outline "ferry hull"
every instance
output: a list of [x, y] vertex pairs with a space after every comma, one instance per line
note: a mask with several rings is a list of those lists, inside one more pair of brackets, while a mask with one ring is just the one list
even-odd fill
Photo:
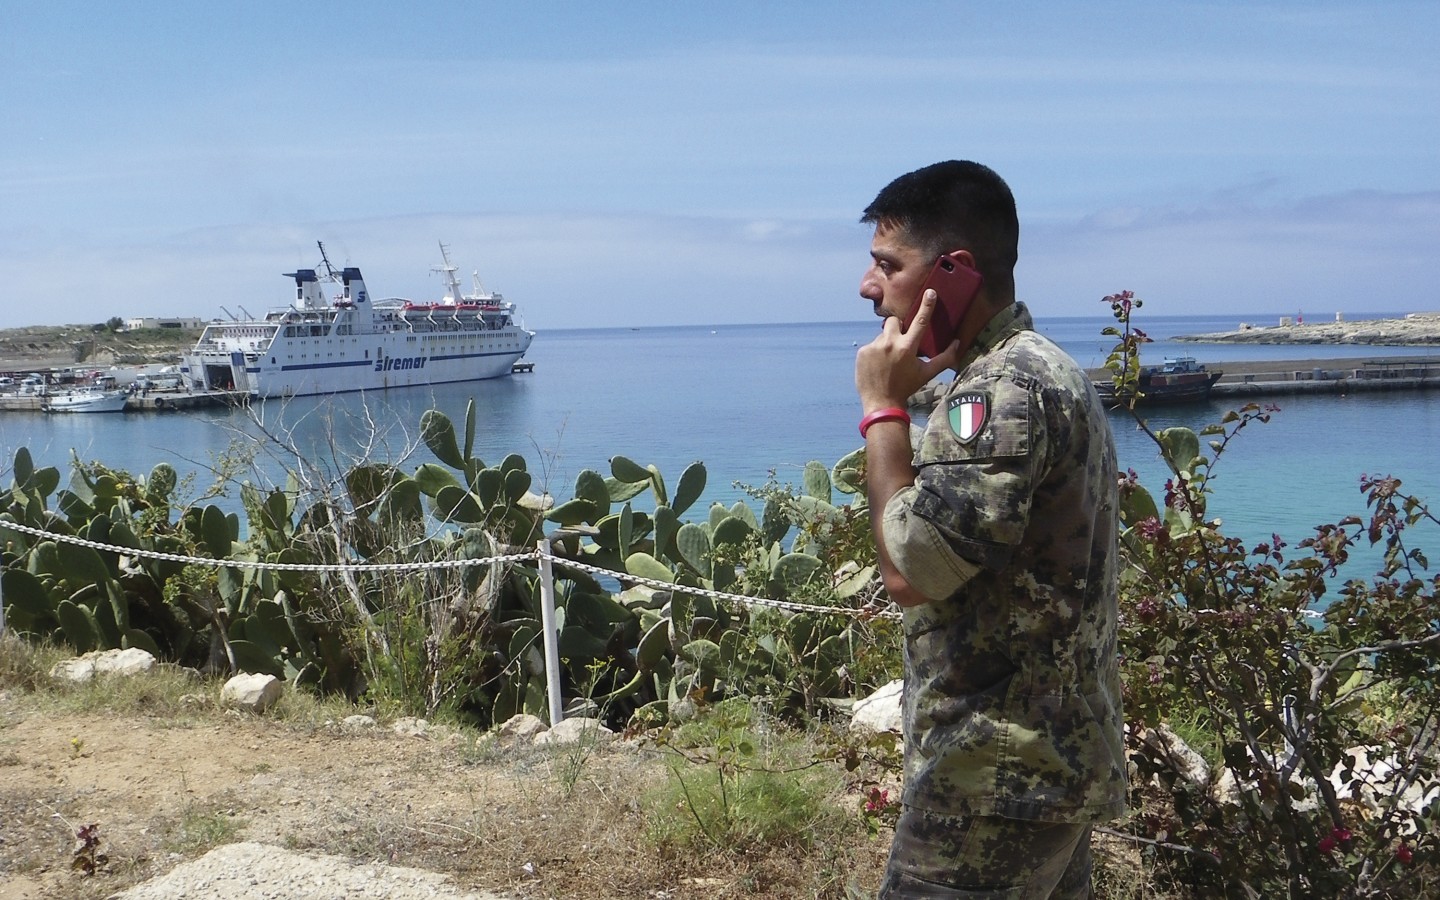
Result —
[[514, 364], [522, 357], [530, 342], [530, 333], [520, 332], [506, 347], [460, 354], [424, 353], [402, 357], [371, 351], [371, 357], [313, 362], [299, 361], [283, 363], [268, 356], [256, 361], [242, 359], [238, 361], [219, 355], [191, 354], [181, 372], [191, 379], [203, 379], [209, 389], [228, 389], [242, 392], [259, 399], [416, 387], [438, 384], [487, 380], [510, 375]]

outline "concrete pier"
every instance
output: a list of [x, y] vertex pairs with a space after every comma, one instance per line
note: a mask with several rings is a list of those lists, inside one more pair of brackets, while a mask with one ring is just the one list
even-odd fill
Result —
[[[1345, 394], [1361, 392], [1440, 388], [1440, 356], [1411, 356], [1407, 357], [1344, 358], [1206, 363], [1207, 369], [1224, 373], [1211, 390], [1209, 399], [1248, 399], [1301, 394]], [[1088, 374], [1097, 382], [1110, 379], [1110, 373], [1103, 369], [1092, 369]]]
[[1226, 374], [1212, 387], [1211, 398], [1238, 398], [1306, 394], [1344, 394], [1369, 391], [1428, 389], [1440, 387], [1440, 358], [1398, 358], [1369, 360], [1331, 360], [1322, 364], [1300, 366], [1289, 364], [1270, 372], [1235, 372], [1222, 365], [1215, 366]]
[[249, 393], [228, 391], [188, 392], [161, 392], [153, 391], [147, 394], [134, 394], [127, 401], [126, 412], [170, 412], [222, 406], [239, 406], [248, 403]]
[[[161, 412], [180, 411], [222, 406], [244, 405], [248, 400], [248, 395], [240, 392], [191, 392], [153, 391], [146, 394], [133, 394], [127, 400], [125, 412]], [[44, 411], [46, 396], [36, 395], [0, 394], [0, 411], [21, 411], [40, 412]]]

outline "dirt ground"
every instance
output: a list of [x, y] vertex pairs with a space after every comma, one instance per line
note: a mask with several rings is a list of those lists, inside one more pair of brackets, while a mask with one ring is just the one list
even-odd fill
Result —
[[[399, 736], [382, 729], [296, 731], [242, 715], [213, 723], [123, 719], [88, 715], [25, 715], [0, 731], [0, 871], [0, 898], [102, 896], [163, 871], [214, 843], [248, 840], [294, 848], [315, 848], [359, 858], [417, 863], [413, 855], [425, 856], [419, 837], [433, 830], [447, 843], [500, 831], [517, 818], [539, 815], [539, 806], [530, 810], [522, 785], [504, 776], [504, 768], [465, 766], [454, 745], [428, 738]], [[84, 877], [71, 866], [77, 828], [90, 823], [99, 824], [100, 850], [109, 860], [95, 876]], [[515, 882], [537, 879], [517, 868]]]
[[[396, 734], [384, 724], [359, 730], [338, 725], [295, 725], [217, 709], [197, 695], [195, 716], [126, 717], [38, 708], [0, 690], [0, 900], [106, 897], [161, 875], [215, 847], [242, 841], [334, 854], [358, 863], [406, 866], [447, 874], [459, 890], [495, 892], [508, 897], [624, 897], [687, 898], [812, 896], [784, 883], [790, 876], [726, 856], [666, 860], [649, 848], [636, 798], [649, 785], [665, 779], [659, 754], [625, 743], [586, 751], [527, 747], [505, 751], [461, 733]], [[874, 886], [888, 841], [878, 839], [859, 872], [843, 871], [836, 879]], [[98, 824], [95, 874], [77, 870], [77, 829]]]

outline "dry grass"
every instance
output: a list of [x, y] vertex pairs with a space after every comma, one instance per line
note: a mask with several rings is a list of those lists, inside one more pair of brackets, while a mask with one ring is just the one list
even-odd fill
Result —
[[[648, 742], [588, 748], [504, 748], [470, 730], [436, 727], [424, 738], [399, 736], [385, 728], [347, 729], [336, 724], [358, 710], [292, 692], [265, 718], [219, 708], [219, 684], [172, 671], [81, 686], [53, 684], [46, 673], [61, 653], [7, 642], [0, 646], [0, 900], [16, 897], [102, 897], [154, 876], [223, 842], [246, 840], [337, 854], [358, 861], [386, 861], [450, 874], [460, 886], [523, 897], [658, 898], [873, 897], [888, 849], [889, 833], [869, 836], [860, 819], [861, 792], [855, 776], [828, 762], [806, 771], [816, 806], [791, 830], [731, 845], [663, 839], [657, 825], [677, 802], [671, 769], [678, 764], [695, 784], [711, 774], [714, 757], [689, 747], [689, 763]], [[1133, 852], [1111, 841], [1097, 845], [1099, 897], [1117, 900], [1152, 899]], [[89, 878], [70, 870], [76, 827], [98, 822], [107, 864]], [[786, 758], [823, 753], [807, 734], [782, 731], [771, 737]], [[785, 809], [773, 807], [754, 814], [784, 819]]]
[[[231, 840], [255, 840], [292, 848], [320, 850], [358, 860], [382, 860], [449, 873], [462, 885], [530, 896], [617, 898], [836, 897], [873, 892], [884, 857], [885, 839], [867, 837], [859, 823], [859, 794], [846, 792], [846, 776], [838, 766], [829, 768], [828, 816], [812, 841], [782, 840], [732, 849], [681, 850], [653, 841], [646, 794], [663, 790], [671, 776], [661, 749], [639, 743], [589, 748], [502, 748], [463, 728], [435, 729], [425, 738], [401, 737], [382, 727], [352, 731], [336, 724], [359, 710], [292, 692], [265, 718], [223, 710], [217, 703], [219, 684], [172, 671], [76, 686], [53, 683], [46, 674], [61, 653], [8, 642], [0, 650], [0, 896], [103, 897]], [[75, 829], [97, 822], [107, 865], [88, 879], [70, 870]]]

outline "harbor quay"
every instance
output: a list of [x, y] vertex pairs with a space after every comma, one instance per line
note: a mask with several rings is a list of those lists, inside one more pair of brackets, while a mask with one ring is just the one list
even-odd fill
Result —
[[[230, 406], [244, 406], [250, 402], [252, 396], [248, 391], [232, 390], [187, 390], [183, 388], [166, 387], [131, 391], [125, 402], [123, 412], [171, 412]], [[65, 390], [63, 383], [53, 387], [47, 384], [43, 390], [0, 389], [0, 411], [38, 412], [51, 411], [49, 404], [56, 394]], [[510, 368], [511, 374], [533, 374], [534, 362], [514, 362]]]
[[[1440, 387], [1440, 356], [1406, 356], [1401, 357], [1351, 358], [1322, 358], [1302, 360], [1224, 362], [1206, 363], [1209, 370], [1223, 373], [1210, 389], [1209, 399], [1243, 399], [1302, 394], [1344, 394], [1367, 391], [1430, 389]], [[1097, 383], [1109, 381], [1111, 372], [1102, 368], [1088, 370], [1091, 379]]]
[[[188, 392], [182, 391], [152, 391], [147, 394], [135, 393], [126, 398], [124, 412], [172, 412], [214, 407], [244, 405], [248, 400], [248, 395], [239, 392], [227, 391]], [[45, 411], [49, 395], [0, 393], [0, 412], [11, 411], [36, 412]]]
[[1240, 371], [1255, 368], [1257, 364], [1215, 366], [1225, 373], [1212, 388], [1211, 397], [1235, 398], [1324, 393], [1341, 394], [1368, 391], [1440, 388], [1440, 357], [1404, 357], [1360, 360], [1317, 360], [1301, 363], [1294, 361], [1264, 365], [1265, 371]]

